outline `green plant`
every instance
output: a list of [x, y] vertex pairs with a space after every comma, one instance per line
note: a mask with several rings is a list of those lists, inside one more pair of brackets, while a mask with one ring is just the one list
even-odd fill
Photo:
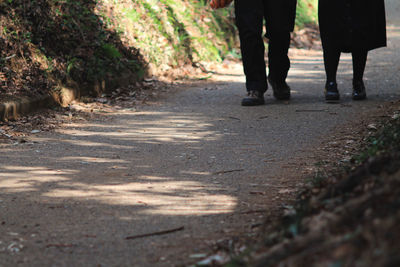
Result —
[[368, 145], [366, 149], [358, 155], [354, 156], [353, 159], [356, 163], [361, 163], [368, 159], [368, 158], [376, 156], [389, 150], [400, 150], [400, 119], [398, 115], [394, 115], [395, 118], [389, 122], [384, 126], [375, 134], [369, 137], [367, 140]]
[[309, 24], [315, 24], [317, 21], [317, 8], [318, 0], [299, 0], [298, 3], [296, 13], [296, 26], [300, 28], [304, 27], [304, 25]]
[[109, 43], [106, 43], [101, 46], [101, 53], [108, 58], [113, 59], [120, 59], [122, 56], [120, 52], [118, 50], [114, 45]]

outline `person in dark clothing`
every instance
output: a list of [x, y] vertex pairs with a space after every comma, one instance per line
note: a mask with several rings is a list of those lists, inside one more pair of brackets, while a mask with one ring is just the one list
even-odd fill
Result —
[[[297, 0], [234, 0], [236, 22], [239, 32], [243, 65], [246, 78], [247, 97], [242, 100], [242, 106], [252, 106], [264, 104], [264, 94], [268, 87], [268, 81], [272, 86], [274, 97], [279, 100], [285, 100], [290, 99], [290, 87], [287, 85], [286, 80], [290, 64], [288, 56], [288, 52], [290, 41], [290, 33], [294, 28]], [[269, 66], [268, 80], [266, 74], [265, 49], [262, 35], [264, 18], [266, 26], [266, 36], [269, 40], [268, 52]]]
[[381, 47], [386, 46], [386, 25], [384, 0], [319, 0], [319, 22], [323, 51], [326, 75], [325, 96], [326, 101], [336, 101], [340, 99], [336, 78], [337, 71], [341, 53], [346, 52], [352, 53], [353, 65], [353, 91], [352, 96], [353, 100], [362, 100], [366, 98], [366, 91], [363, 79], [367, 58], [368, 51]]

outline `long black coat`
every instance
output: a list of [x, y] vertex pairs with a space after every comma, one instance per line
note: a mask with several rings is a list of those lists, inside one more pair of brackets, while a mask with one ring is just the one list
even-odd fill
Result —
[[385, 7], [384, 0], [319, 0], [319, 20], [322, 43], [324, 47], [335, 46], [343, 52], [349, 52], [362, 49], [371, 50], [377, 48], [386, 46], [386, 28]]

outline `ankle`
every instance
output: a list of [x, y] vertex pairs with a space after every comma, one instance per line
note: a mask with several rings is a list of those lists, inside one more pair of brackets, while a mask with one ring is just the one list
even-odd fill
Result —
[[327, 81], [325, 85], [326, 88], [337, 88], [338, 87], [336, 81]]

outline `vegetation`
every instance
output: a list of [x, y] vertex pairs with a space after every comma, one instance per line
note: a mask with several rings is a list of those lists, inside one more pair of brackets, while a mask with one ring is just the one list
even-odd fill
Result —
[[297, 28], [302, 28], [306, 25], [315, 24], [317, 23], [317, 15], [318, 17], [317, 10], [318, 0], [302, 0], [298, 1], [298, 4], [296, 12], [296, 24]]

